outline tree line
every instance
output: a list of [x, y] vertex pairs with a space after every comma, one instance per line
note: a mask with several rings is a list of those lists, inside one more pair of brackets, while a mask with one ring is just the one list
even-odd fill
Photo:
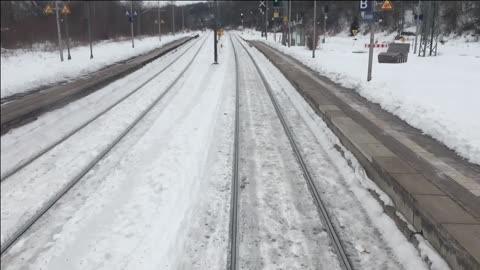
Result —
[[[176, 31], [181, 30], [183, 26], [187, 29], [196, 30], [213, 26], [215, 17], [219, 26], [235, 28], [243, 24], [246, 27], [261, 29], [265, 24], [264, 18], [259, 9], [259, 1], [237, 1], [227, 0], [221, 1], [200, 2], [189, 5], [175, 6], [173, 1], [160, 1], [162, 22], [162, 35], [171, 32], [174, 26]], [[47, 42], [56, 43], [56, 23], [55, 14], [46, 15], [43, 10], [47, 4], [54, 7], [54, 1], [1, 1], [1, 48], [9, 48], [28, 47], [36, 43]], [[73, 43], [83, 43], [88, 41], [88, 12], [90, 11], [90, 22], [92, 26], [92, 39], [96, 41], [130, 36], [130, 26], [126, 11], [130, 11], [130, 1], [59, 1], [60, 8], [67, 4], [72, 12], [68, 15], [69, 35]], [[480, 1], [440, 1], [439, 12], [440, 31], [444, 34], [454, 33], [459, 34], [468, 30], [480, 35]], [[327, 30], [332, 35], [348, 29], [352, 23], [361, 21], [358, 1], [317, 1], [317, 23], [320, 34], [323, 30], [324, 18], [323, 8], [328, 5]], [[134, 19], [135, 35], [158, 35], [158, 9], [155, 2], [132, 1], [138, 16]], [[380, 30], [395, 32], [405, 26], [405, 17], [414, 11], [418, 1], [392, 1], [395, 10], [378, 14], [382, 20], [379, 24]], [[291, 21], [302, 22], [307, 33], [312, 31], [311, 26], [313, 22], [313, 1], [292, 1]], [[269, 30], [276, 25], [281, 25], [284, 9], [280, 8], [280, 19], [272, 20], [273, 16], [272, 0], [269, 4], [268, 24]], [[62, 19], [62, 31], [65, 32], [65, 15], [61, 15]]]

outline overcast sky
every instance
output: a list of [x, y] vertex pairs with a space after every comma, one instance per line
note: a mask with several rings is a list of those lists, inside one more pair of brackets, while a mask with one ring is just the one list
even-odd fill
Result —
[[[203, 1], [174, 1], [175, 3], [175, 5], [186, 5], [198, 2], [208, 2], [205, 0]], [[146, 7], [147, 6], [156, 6], [158, 5], [158, 1], [152, 0], [150, 1], [143, 1]], [[165, 5], [169, 5], [171, 1], [160, 1], [160, 5], [162, 6]]]

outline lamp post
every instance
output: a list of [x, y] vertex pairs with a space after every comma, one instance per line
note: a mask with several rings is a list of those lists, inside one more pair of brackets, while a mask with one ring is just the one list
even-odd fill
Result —
[[57, 31], [58, 40], [60, 56], [61, 61], [63, 62], [64, 58], [63, 57], [63, 46], [62, 42], [60, 25], [59, 16], [59, 12], [58, 1], [55, 1], [55, 11], [56, 15]]

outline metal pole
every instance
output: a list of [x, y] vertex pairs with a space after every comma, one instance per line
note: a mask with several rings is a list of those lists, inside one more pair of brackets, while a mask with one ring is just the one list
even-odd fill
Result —
[[287, 23], [288, 35], [288, 47], [292, 46], [291, 45], [291, 31], [290, 27], [291, 23], [290, 24], [291, 20], [291, 0], [289, 0], [288, 3], [288, 19]]
[[60, 58], [62, 62], [64, 61], [63, 56], [63, 51], [61, 35], [61, 31], [59, 17], [59, 12], [58, 1], [55, 1], [56, 20], [57, 28], [58, 46], [59, 46]]
[[323, 43], [325, 43], [326, 37], [326, 29], [327, 17], [327, 13], [325, 11], [325, 5], [324, 8], [324, 36], [322, 42]]
[[130, 11], [130, 20], [131, 36], [132, 44], [132, 48], [134, 48], [134, 35], [133, 18], [134, 18], [133, 13], [133, 0], [131, 0]]
[[91, 10], [90, 1], [88, 1], [87, 3], [88, 13], [87, 11], [88, 17], [88, 36], [90, 48], [90, 59], [93, 59], [93, 50], [92, 46], [91, 29]]
[[430, 5], [431, 10], [430, 11], [429, 15], [431, 16], [431, 23], [432, 21], [431, 28], [431, 32], [430, 45], [430, 49], [429, 56], [431, 56], [433, 51], [433, 44], [435, 28], [435, 22], [436, 10], [436, 6], [435, 2], [431, 2]]
[[268, 39], [267, 40], [268, 27], [268, 1], [265, 1], [265, 37], [267, 41]]
[[67, 55], [68, 53], [67, 59], [70, 60], [71, 58], [70, 50], [69, 37], [68, 19], [68, 14], [64, 14], [65, 22], [66, 41], [67, 49]]
[[312, 47], [312, 58], [315, 58], [316, 40], [316, 0], [314, 0], [314, 7], [313, 24]]
[[370, 81], [372, 78], [372, 71], [373, 57], [374, 33], [374, 23], [370, 23], [370, 41], [368, 66], [368, 70], [367, 81]]
[[161, 13], [160, 4], [160, 0], [158, 0], [158, 25], [159, 37], [159, 41], [161, 41]]
[[181, 9], [182, 11], [182, 32], [185, 31], [184, 26], [184, 7], [183, 5]]
[[174, 7], [176, 6], [172, 5], [172, 33], [174, 37], [175, 35], [175, 18]]
[[419, 16], [421, 12], [420, 5], [420, 0], [419, 0], [416, 14], [416, 34], [414, 42], [414, 52], [412, 53], [416, 54], [417, 48], [417, 43], [419, 31]]
[[215, 0], [217, 6], [216, 7], [214, 13], [214, 64], [218, 64], [218, 60], [217, 45], [217, 30], [218, 26], [217, 21], [218, 0]]
[[[373, 55], [374, 37], [375, 25], [375, 21], [371, 22], [370, 23], [370, 38], [369, 55], [368, 70], [367, 77], [367, 81], [369, 81], [372, 79], [372, 75]], [[372, 7], [372, 12], [375, 19], [376, 6], [374, 4]]]

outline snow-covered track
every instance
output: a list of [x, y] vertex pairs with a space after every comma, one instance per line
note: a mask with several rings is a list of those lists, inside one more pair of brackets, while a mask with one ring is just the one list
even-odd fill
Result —
[[207, 39], [205, 37], [204, 40], [188, 63], [179, 73], [176, 77], [156, 99], [144, 110], [135, 119], [122, 133], [118, 135], [112, 143], [111, 143], [92, 160], [71, 180], [58, 192], [53, 196], [31, 217], [17, 229], [16, 229], [14, 233], [1, 244], [1, 253], [3, 254], [10, 247], [39, 219], [51, 208], [54, 206], [57, 201], [61, 198], [81, 179], [96, 165], [107, 156], [108, 153], [145, 117], [176, 84], [188, 69], [196, 58]]
[[228, 269], [234, 270], [237, 269], [237, 257], [238, 251], [237, 240], [238, 228], [237, 224], [238, 214], [238, 206], [239, 184], [239, 134], [240, 130], [239, 111], [239, 65], [238, 56], [234, 46], [232, 39], [230, 35], [230, 43], [231, 43], [235, 59], [235, 70], [236, 74], [235, 83], [235, 107], [234, 140], [233, 165], [231, 195], [230, 224], [230, 233], [229, 237], [230, 241], [230, 251], [228, 261]]
[[[308, 169], [295, 140], [275, 97], [272, 92], [271, 88], [258, 64], [249, 51], [236, 35], [235, 37], [249, 56], [255, 67], [269, 96], [278, 117], [287, 136], [298, 163], [300, 165], [303, 175], [320, 214], [327, 228], [327, 231], [331, 239], [338, 258], [343, 268], [349, 270], [354, 269], [351, 262], [348, 257], [346, 251], [338, 233], [337, 232], [329, 215], [327, 208], [322, 200], [319, 192]], [[233, 270], [237, 268], [229, 268]]]
[[45, 147], [41, 150], [33, 155], [23, 160], [6, 172], [0, 177], [0, 181], [3, 181], [30, 164], [43, 155], [58, 145], [62, 143], [99, 118], [103, 115], [107, 113], [144, 87], [147, 84], [153, 80], [161, 74], [176, 62], [194, 46], [201, 39], [197, 39], [191, 43], [189, 47], [175, 58], [163, 68], [160, 70], [126, 95], [95, 115], [87, 121], [81, 125], [67, 133], [63, 136], [57, 140]]

